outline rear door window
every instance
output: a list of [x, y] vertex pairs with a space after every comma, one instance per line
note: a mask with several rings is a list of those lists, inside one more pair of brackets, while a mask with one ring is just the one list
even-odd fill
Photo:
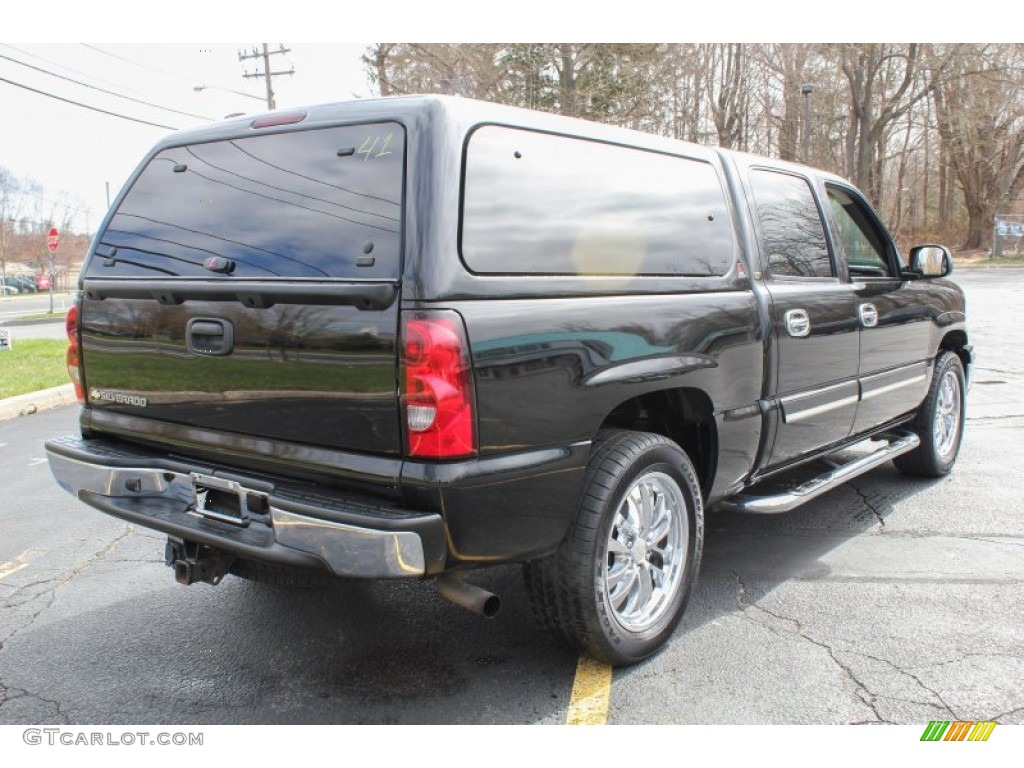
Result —
[[203, 264], [209, 257], [222, 257], [234, 263], [233, 276], [249, 278], [397, 278], [400, 272], [405, 135], [402, 126], [391, 122], [250, 136], [165, 149], [152, 158], [132, 186], [107, 227], [88, 266], [86, 277], [212, 277]]
[[808, 182], [801, 177], [786, 173], [757, 169], [750, 174], [762, 239], [763, 252], [767, 258], [769, 274], [775, 277], [831, 278], [835, 276], [834, 266], [828, 248], [821, 216]]

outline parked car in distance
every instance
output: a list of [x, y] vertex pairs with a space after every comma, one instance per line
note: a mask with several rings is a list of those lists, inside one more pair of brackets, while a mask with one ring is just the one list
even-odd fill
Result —
[[21, 288], [23, 292], [34, 293], [38, 292], [37, 281], [35, 275], [24, 275], [18, 277], [19, 283], [19, 288]]
[[36, 283], [34, 276], [28, 275], [20, 275], [10, 276], [7, 277], [7, 283], [18, 289], [19, 293], [33, 293], [37, 292]]

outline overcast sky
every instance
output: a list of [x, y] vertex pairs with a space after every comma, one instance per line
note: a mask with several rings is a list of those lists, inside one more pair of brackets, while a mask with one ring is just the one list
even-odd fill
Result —
[[[78, 230], [97, 226], [106, 209], [105, 183], [109, 181], [113, 198], [146, 151], [172, 129], [194, 127], [236, 112], [256, 113], [265, 109], [264, 80], [243, 78], [244, 71], [254, 72], [257, 61], [238, 61], [238, 50], [251, 48], [254, 43], [224, 44], [34, 44], [0, 43], [0, 78], [125, 117], [115, 117], [64, 102], [0, 81], [4, 120], [0, 120], [0, 164], [20, 177], [31, 176], [43, 185], [47, 199], [58, 198], [62, 190], [83, 207], [74, 224]], [[360, 57], [368, 44], [288, 44], [289, 54], [272, 56], [273, 70], [295, 69], [294, 76], [273, 78], [277, 108], [342, 100], [372, 95]], [[38, 70], [42, 70], [96, 87], [89, 88]], [[255, 99], [233, 94], [231, 90], [252, 93]], [[99, 87], [136, 101], [94, 89]], [[201, 92], [194, 91], [196, 85], [210, 86]], [[133, 122], [128, 117], [165, 127]]]

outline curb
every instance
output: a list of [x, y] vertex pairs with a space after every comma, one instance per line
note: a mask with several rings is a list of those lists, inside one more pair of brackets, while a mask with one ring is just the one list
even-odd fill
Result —
[[956, 264], [953, 273], [963, 270], [986, 270], [1024, 268], [1024, 264], [1007, 264], [983, 262], [974, 262], [966, 264]]
[[76, 399], [73, 385], [69, 383], [65, 385], [0, 400], [0, 422], [46, 410], [74, 403]]
[[24, 319], [18, 318], [0, 322], [0, 327], [18, 327], [25, 326], [64, 323], [65, 317], [59, 317], [57, 318], [33, 319]]

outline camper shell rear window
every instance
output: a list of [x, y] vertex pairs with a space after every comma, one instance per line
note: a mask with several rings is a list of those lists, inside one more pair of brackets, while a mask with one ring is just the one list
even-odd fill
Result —
[[217, 256], [222, 270], [227, 259], [231, 276], [261, 279], [288, 278], [397, 278], [400, 273], [405, 135], [401, 124], [386, 122], [246, 136], [164, 149], [150, 159], [118, 207], [102, 235], [86, 271], [86, 277], [214, 277], [207, 260]]

